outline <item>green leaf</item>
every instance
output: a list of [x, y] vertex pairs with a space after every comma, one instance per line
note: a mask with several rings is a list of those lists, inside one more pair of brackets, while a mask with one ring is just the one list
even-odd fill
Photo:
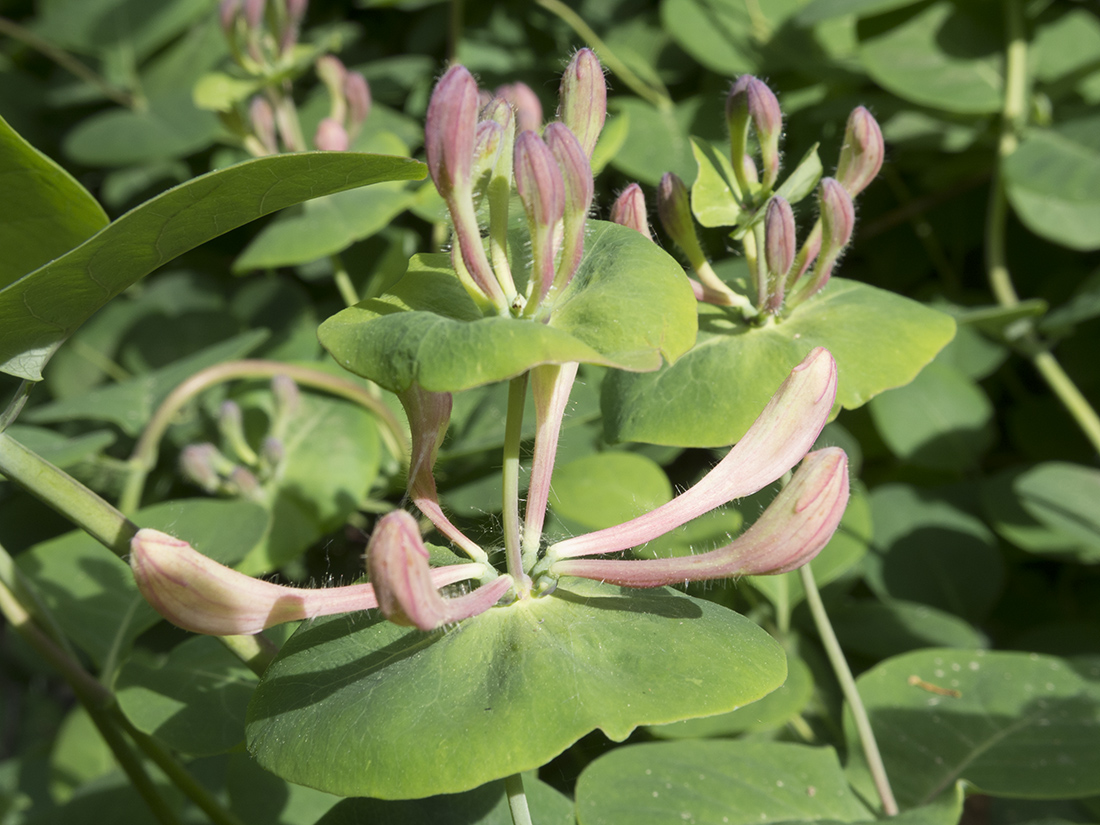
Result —
[[801, 658], [787, 655], [788, 672], [787, 679], [781, 687], [758, 701], [728, 713], [676, 722], [665, 725], [646, 727], [649, 733], [659, 739], [697, 739], [733, 736], [748, 732], [767, 731], [781, 727], [804, 709], [812, 698], [814, 690], [813, 674]]
[[633, 591], [580, 580], [563, 580], [553, 595], [494, 608], [453, 628], [428, 634], [373, 619], [364, 613], [319, 620], [299, 628], [267, 671], [249, 708], [248, 747], [263, 767], [291, 781], [344, 795], [408, 798], [464, 791], [513, 773], [539, 767], [596, 727], [617, 742], [638, 726], [724, 712], [764, 696], [784, 681], [785, 663], [781, 648], [755, 624], [724, 608], [665, 589]]
[[39, 4], [39, 17], [36, 28], [46, 39], [61, 46], [86, 53], [95, 54], [124, 52], [128, 61], [140, 61], [212, 11], [212, 0], [165, 0], [150, 4], [142, 0], [46, 0]]
[[158, 406], [178, 385], [199, 371], [223, 362], [240, 358], [250, 353], [268, 337], [267, 329], [259, 329], [240, 334], [148, 374], [135, 377], [119, 383], [94, 389], [82, 395], [55, 401], [30, 410], [24, 418], [29, 422], [52, 423], [74, 420], [108, 421], [116, 424], [129, 435], [137, 436], [148, 422]]
[[287, 782], [262, 769], [245, 753], [233, 753], [228, 756], [228, 764], [225, 773], [225, 784], [231, 803], [231, 809], [245, 825], [316, 825], [325, 814], [341, 801], [339, 797]]
[[27, 380], [40, 381], [42, 368], [63, 341], [100, 307], [136, 281], [176, 257], [217, 236], [271, 212], [314, 197], [386, 180], [420, 179], [426, 174], [424, 165], [408, 159], [350, 153], [317, 152], [259, 158], [195, 178], [144, 203], [112, 223], [78, 247], [0, 290], [0, 370]]
[[119, 768], [112, 752], [82, 705], [78, 704], [67, 713], [54, 742], [50, 762], [50, 793], [58, 802], [65, 802], [72, 796], [73, 792], [85, 784]]
[[222, 129], [215, 114], [195, 108], [189, 90], [183, 89], [156, 97], [140, 110], [116, 108], [100, 112], [84, 120], [65, 136], [62, 147], [65, 154], [78, 163], [91, 166], [119, 167], [180, 158], [208, 147]]
[[1007, 158], [1003, 167], [1006, 192], [1015, 211], [1025, 225], [1044, 238], [1077, 250], [1086, 251], [1100, 248], [1100, 116], [1092, 116], [1062, 123], [1051, 129], [1036, 128], [1028, 133], [1015, 152]]
[[735, 310], [699, 303], [700, 331], [695, 347], [675, 363], [649, 375], [611, 373], [603, 384], [603, 404], [606, 437], [612, 441], [641, 441], [682, 446], [722, 446], [739, 440], [789, 373], [813, 347], [824, 346], [835, 356], [839, 370], [838, 403], [846, 409], [858, 408], [878, 392], [909, 383], [954, 335], [955, 322], [947, 315], [900, 296], [861, 283], [833, 278], [822, 292], [796, 308], [784, 321], [762, 327], [746, 325]]
[[555, 467], [550, 502], [557, 514], [593, 530], [618, 525], [672, 500], [672, 487], [660, 465], [650, 459], [634, 453], [613, 451], [591, 454]]
[[242, 78], [218, 71], [203, 74], [194, 86], [192, 94], [195, 107], [201, 110], [220, 112], [227, 112], [253, 95], [263, 86], [263, 79], [258, 77]]
[[1096, 506], [1100, 498], [1100, 472], [1093, 468], [1062, 462], [1046, 462], [1025, 470], [1013, 470], [986, 481], [982, 488], [982, 499], [986, 515], [996, 531], [1006, 540], [1031, 553], [1071, 557], [1082, 563], [1100, 562], [1100, 515]]
[[106, 214], [90, 193], [63, 168], [25, 141], [4, 119], [0, 117], [0, 177], [4, 185], [4, 197], [0, 202], [0, 282], [1, 288], [30, 271], [70, 250], [104, 227], [109, 222]]
[[673, 361], [690, 347], [695, 335], [694, 299], [676, 261], [634, 230], [612, 224], [590, 221], [581, 266], [555, 307], [547, 324], [503, 316], [483, 317], [450, 268], [447, 255], [414, 255], [406, 275], [387, 295], [349, 307], [321, 324], [318, 337], [340, 365], [392, 391], [401, 392], [414, 382], [431, 391], [456, 391], [513, 377], [539, 364], [579, 361], [635, 370], [657, 369], [663, 356]]
[[[919, 651], [887, 660], [861, 676], [857, 682], [900, 806], [926, 805], [961, 778], [972, 784], [974, 791], [997, 796], [1056, 799], [1085, 797], [1100, 792], [1100, 753], [1095, 746], [1096, 729], [1100, 722], [1100, 663], [1095, 659], [1065, 660], [1033, 653], [942, 650]], [[850, 712], [845, 713], [845, 727], [852, 764], [858, 772], [861, 790], [868, 790], [863, 759]]]
[[676, 107], [660, 109], [636, 97], [616, 97], [609, 100], [609, 110], [628, 121], [629, 131], [621, 147], [611, 160], [611, 165], [629, 178], [655, 187], [665, 172], [674, 172], [688, 184], [694, 179], [696, 165], [693, 159], [689, 135], [690, 126], [703, 102], [698, 96], [679, 103]]
[[813, 0], [794, 16], [794, 22], [801, 26], [809, 26], [830, 19], [849, 15], [867, 16], [913, 5], [917, 0]]
[[[503, 781], [498, 780], [460, 794], [439, 795], [417, 800], [390, 801], [374, 799], [345, 799], [315, 825], [412, 825], [420, 823], [435, 825], [514, 825]], [[524, 790], [533, 825], [575, 825], [573, 803], [569, 798], [538, 779], [532, 774], [523, 775]]]
[[979, 4], [938, 0], [931, 3], [922, 3], [860, 21], [858, 27], [863, 65], [874, 80], [904, 100], [953, 112], [972, 114], [989, 114], [1000, 111], [1003, 100], [1003, 46], [1000, 28], [990, 24], [988, 12]]
[[867, 600], [847, 602], [829, 606], [829, 615], [837, 636], [845, 650], [878, 660], [916, 649], [934, 647], [950, 647], [964, 649], [988, 648], [990, 642], [982, 633], [967, 622], [951, 614], [926, 605], [892, 599], [884, 602]]
[[693, 214], [703, 227], [721, 227], [738, 225], [742, 212], [734, 194], [736, 184], [732, 165], [726, 153], [718, 151], [713, 144], [692, 136], [691, 144], [698, 171], [694, 182], [691, 187], [691, 205]]
[[250, 574], [266, 573], [297, 557], [318, 539], [341, 526], [367, 496], [378, 475], [382, 454], [377, 422], [372, 413], [352, 402], [303, 392], [298, 408], [290, 418], [283, 444], [285, 455], [275, 479], [265, 491], [271, 515], [270, 529], [262, 542], [243, 560], [237, 569]]
[[1039, 26], [1031, 46], [1034, 57], [1034, 71], [1036, 79], [1049, 83], [1075, 72], [1087, 70], [1100, 59], [1100, 23], [1095, 16], [1084, 9], [1072, 9], [1055, 19]]
[[62, 469], [73, 466], [83, 460], [99, 454], [116, 440], [116, 434], [108, 430], [99, 430], [86, 433], [69, 438], [50, 429], [23, 425], [13, 425], [4, 432], [49, 462]]
[[899, 484], [887, 484], [876, 488], [871, 495], [872, 520], [874, 525], [873, 553], [867, 560], [866, 577], [869, 585], [883, 600], [900, 599], [931, 605], [971, 620], [980, 619], [988, 613], [1000, 594], [1004, 577], [1003, 561], [995, 537], [981, 521], [949, 503], [951, 496]]
[[245, 714], [249, 700], [258, 680], [254, 673], [216, 639], [207, 635], [189, 638], [165, 656], [154, 656], [138, 651], [123, 666], [115, 683], [115, 690], [120, 708], [137, 729], [155, 737], [173, 750], [190, 755], [211, 755], [228, 751], [243, 742]]
[[827, 819], [845, 823], [869, 819], [867, 810], [847, 785], [835, 750], [787, 743], [720, 741], [686, 741], [632, 745], [603, 755], [586, 768], [577, 781], [576, 802], [579, 825], [666, 825], [672, 822], [699, 823], [727, 823], [734, 825]]
[[954, 367], [937, 361], [928, 365], [908, 385], [882, 393], [870, 401], [869, 409], [877, 430], [885, 443], [896, 456], [917, 466], [959, 472], [976, 467], [982, 456], [995, 440], [993, 428], [994, 410], [991, 402], [980, 386]]
[[738, 0], [663, 0], [660, 11], [662, 23], [680, 47], [705, 67], [721, 75], [733, 76], [759, 71], [769, 38], [799, 7], [804, 0], [775, 0], [751, 6]]

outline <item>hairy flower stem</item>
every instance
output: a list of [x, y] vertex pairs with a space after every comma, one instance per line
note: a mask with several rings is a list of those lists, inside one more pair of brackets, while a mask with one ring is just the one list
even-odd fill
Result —
[[514, 774], [505, 778], [505, 789], [508, 799], [509, 807], [514, 825], [532, 825], [532, 820], [528, 807], [521, 774]]
[[[1007, 36], [1005, 90], [997, 161], [999, 168], [993, 179], [987, 216], [985, 240], [988, 279], [994, 296], [1001, 306], [1014, 307], [1019, 301], [1008, 267], [1005, 244], [1007, 212], [1007, 202], [1001, 169], [1005, 161], [1017, 149], [1019, 129], [1024, 125], [1027, 109], [1027, 43], [1019, 0], [1004, 0]], [[1018, 341], [1026, 355], [1085, 435], [1096, 452], [1100, 453], [1100, 417], [1028, 322], [1025, 331]]]
[[854, 719], [862, 746], [885, 814], [893, 817], [899, 812], [867, 713], [822, 601], [810, 565], [806, 564], [798, 570], [805, 592], [805, 596], [817, 630]]
[[502, 469], [503, 490], [502, 511], [507, 570], [514, 580], [520, 598], [528, 596], [530, 580], [524, 571], [520, 533], [519, 504], [519, 476], [522, 423], [528, 380], [528, 372], [510, 380]]
[[119, 509], [124, 513], [132, 513], [139, 508], [146, 478], [156, 464], [160, 442], [172, 421], [187, 402], [205, 389], [230, 380], [285, 375], [300, 384], [322, 390], [355, 402], [372, 412], [379, 419], [381, 434], [389, 449], [404, 462], [408, 461], [409, 447], [403, 430], [395, 415], [384, 403], [359, 384], [315, 369], [274, 361], [251, 359], [223, 363], [198, 372], [173, 390], [154, 413], [139, 439], [129, 460], [130, 468], [119, 503]]

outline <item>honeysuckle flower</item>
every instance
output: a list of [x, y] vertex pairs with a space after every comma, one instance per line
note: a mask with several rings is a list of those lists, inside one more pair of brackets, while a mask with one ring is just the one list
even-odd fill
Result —
[[852, 198], [856, 197], [877, 175], [883, 164], [885, 151], [884, 142], [881, 130], [876, 120], [866, 108], [858, 106], [850, 115], [847, 123], [844, 140], [840, 154], [835, 177], [844, 187]]
[[778, 176], [780, 161], [778, 144], [782, 129], [782, 113], [775, 95], [765, 83], [750, 75], [742, 75], [734, 84], [727, 98], [726, 115], [731, 141], [731, 160], [743, 199], [751, 198], [750, 183], [754, 183], [746, 173], [746, 152], [749, 124], [753, 126], [760, 148], [763, 167], [762, 188], [770, 191]]
[[425, 148], [429, 172], [451, 215], [455, 233], [453, 261], [460, 278], [473, 299], [481, 306], [493, 305], [499, 311], [505, 311], [512, 301], [505, 294], [492, 271], [484, 249], [473, 203], [472, 176], [479, 106], [479, 95], [476, 81], [465, 67], [455, 64], [443, 76], [437, 84], [430, 98], [425, 125]]
[[527, 306], [536, 307], [548, 293], [554, 281], [556, 251], [556, 229], [565, 212], [565, 186], [562, 174], [551, 150], [539, 135], [532, 131], [526, 131], [517, 136], [514, 149], [514, 173], [517, 192], [527, 215], [532, 247], [533, 269]]
[[752, 575], [771, 575], [790, 571], [812, 560], [828, 542], [839, 525], [849, 497], [847, 457], [841, 448], [831, 447], [808, 454], [788, 484], [754, 524], [738, 538], [724, 547], [692, 556], [641, 560], [569, 559], [552, 564], [551, 574], [589, 578], [632, 587], [656, 587], [673, 583]]
[[796, 366], [743, 437], [717, 465], [695, 485], [669, 502], [623, 524], [564, 540], [550, 546], [547, 555], [552, 570], [561, 570], [556, 564], [563, 559], [614, 552], [642, 545], [734, 499], [757, 492], [777, 480], [805, 456], [829, 418], [835, 398], [837, 382], [836, 363], [828, 351], [818, 346]]
[[590, 162], [579, 141], [569, 128], [559, 122], [548, 124], [544, 133], [545, 140], [561, 172], [564, 185], [565, 203], [563, 218], [562, 254], [555, 277], [553, 289], [561, 290], [570, 282], [583, 257], [585, 226], [594, 195], [594, 181]]
[[271, 105], [264, 97], [257, 95], [252, 98], [249, 107], [249, 117], [253, 134], [262, 148], [264, 154], [277, 154], [279, 150], [276, 129], [275, 115]]
[[607, 88], [602, 66], [593, 51], [582, 47], [575, 55], [563, 74], [559, 89], [559, 118], [577, 137], [587, 156], [591, 158], [606, 119], [607, 105]]
[[816, 257], [814, 268], [807, 281], [801, 284], [798, 299], [803, 299], [823, 288], [826, 284], [838, 259], [852, 237], [855, 219], [854, 204], [847, 190], [834, 178], [822, 178], [819, 189], [820, 231], [820, 251]]
[[774, 313], [779, 311], [782, 306], [787, 275], [794, 262], [796, 247], [796, 230], [792, 208], [787, 200], [779, 196], [774, 196], [769, 202], [765, 217], [765, 260], [769, 274], [769, 292], [766, 303], [767, 311]]
[[365, 77], [360, 72], [348, 71], [344, 81], [344, 93], [348, 108], [348, 119], [347, 126], [350, 137], [353, 141], [360, 131], [370, 112], [372, 105], [372, 98], [369, 85]]
[[428, 560], [429, 554], [421, 538], [415, 520], [406, 512], [398, 510], [385, 515], [379, 522], [372, 536], [367, 552], [368, 572], [380, 610], [387, 619], [396, 624], [416, 627], [426, 631], [482, 613], [498, 602], [512, 586], [511, 576], [502, 576], [464, 596], [446, 600], [439, 595]]
[[622, 191], [613, 203], [610, 212], [609, 219], [614, 223], [636, 230], [648, 239], [653, 240], [649, 227], [647, 211], [644, 194], [639, 184], [631, 183]]
[[[251, 635], [278, 624], [345, 612], [375, 608], [379, 604], [371, 584], [316, 589], [295, 588], [253, 578], [223, 565], [194, 549], [186, 542], [156, 530], [146, 528], [138, 531], [131, 543], [130, 564], [140, 592], [161, 615], [183, 629], [207, 635]], [[460, 564], [433, 569], [429, 577], [436, 588], [478, 577], [485, 568], [476, 564]]]

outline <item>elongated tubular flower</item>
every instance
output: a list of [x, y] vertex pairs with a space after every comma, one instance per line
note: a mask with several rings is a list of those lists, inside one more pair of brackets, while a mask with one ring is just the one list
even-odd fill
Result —
[[[373, 608], [378, 605], [373, 587], [368, 584], [316, 589], [295, 588], [255, 579], [221, 564], [192, 548], [188, 543], [156, 530], [146, 528], [138, 531], [131, 543], [131, 567], [140, 592], [162, 616], [183, 629], [207, 635], [251, 635], [278, 624], [333, 614]], [[476, 564], [458, 564], [432, 570], [432, 583], [440, 587], [479, 576], [485, 568]]]
[[466, 552], [475, 561], [487, 563], [486, 552], [457, 528], [443, 512], [439, 502], [433, 471], [438, 451], [449, 424], [453, 401], [451, 394], [426, 391], [415, 383], [397, 395], [409, 419], [412, 441], [411, 455], [407, 489], [413, 502], [438, 530]]
[[847, 457], [842, 448], [832, 447], [808, 454], [790, 482], [754, 524], [732, 543], [710, 552], [684, 557], [637, 560], [570, 559], [554, 563], [550, 572], [555, 575], [584, 577], [632, 587], [655, 587], [683, 582], [751, 575], [771, 575], [790, 571], [811, 561], [828, 542], [839, 525], [849, 497]]
[[517, 191], [527, 216], [532, 246], [533, 265], [528, 310], [533, 311], [547, 294], [554, 282], [556, 249], [555, 238], [557, 224], [563, 217], [565, 209], [565, 186], [562, 175], [554, 156], [547, 144], [532, 130], [517, 135], [514, 148], [514, 172]]
[[543, 112], [541, 102], [532, 89], [522, 82], [499, 86], [494, 93], [495, 97], [504, 99], [514, 111], [516, 119], [516, 132], [522, 132], [528, 130], [538, 131], [542, 127], [543, 121]]
[[504, 294], [492, 271], [482, 243], [472, 196], [472, 168], [476, 137], [479, 97], [476, 81], [465, 67], [456, 64], [448, 70], [436, 85], [429, 102], [425, 125], [425, 148], [430, 176], [447, 205], [454, 224], [457, 255], [454, 266], [464, 268], [479, 294], [470, 293], [480, 303], [488, 302], [503, 312], [511, 302]]
[[426, 631], [482, 613], [494, 605], [513, 586], [510, 576], [500, 577], [464, 596], [453, 599], [445, 599], [439, 595], [429, 563], [429, 553], [420, 536], [415, 520], [406, 511], [396, 510], [383, 517], [376, 527], [367, 550], [368, 571], [380, 609], [384, 616], [395, 624], [413, 626]]
[[881, 130], [876, 120], [866, 108], [859, 106], [850, 114], [835, 176], [853, 199], [865, 189], [880, 171], [884, 160], [885, 147]]
[[827, 350], [818, 346], [794, 368], [745, 435], [715, 467], [694, 486], [671, 501], [624, 524], [565, 540], [549, 547], [547, 556], [551, 563], [566, 558], [615, 552], [646, 543], [729, 501], [758, 491], [779, 478], [805, 456], [828, 420], [836, 395], [837, 377], [835, 361]]
[[606, 119], [607, 105], [607, 88], [602, 66], [593, 51], [583, 47], [575, 55], [563, 74], [559, 90], [559, 118], [577, 137], [587, 156], [591, 158]]
[[594, 181], [590, 162], [576, 136], [563, 124], [557, 122], [547, 125], [544, 134], [545, 140], [561, 171], [564, 185], [565, 203], [563, 222], [562, 255], [555, 275], [553, 290], [558, 293], [570, 282], [580, 263], [583, 255], [585, 229], [588, 211], [591, 206], [594, 195]]
[[613, 203], [610, 212], [609, 218], [611, 222], [634, 229], [649, 240], [653, 240], [649, 225], [644, 193], [638, 183], [630, 183], [620, 194]]
[[788, 201], [777, 195], [770, 200], [765, 216], [765, 259], [769, 275], [766, 309], [774, 314], [781, 309], [785, 291], [787, 275], [794, 261], [796, 246], [796, 232], [793, 211]]

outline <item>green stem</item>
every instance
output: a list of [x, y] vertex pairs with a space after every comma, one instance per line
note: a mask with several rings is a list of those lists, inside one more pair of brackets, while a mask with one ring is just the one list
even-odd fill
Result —
[[666, 89], [654, 87], [644, 81], [619, 58], [584, 20], [575, 11], [560, 0], [536, 0], [537, 4], [561, 19], [595, 50], [603, 63], [615, 74], [637, 95], [661, 110], [668, 110], [672, 108], [672, 101]]
[[[1000, 306], [1013, 307], [1020, 302], [1007, 264], [1006, 243], [1007, 202], [1002, 172], [1004, 161], [1017, 149], [1019, 132], [1026, 118], [1027, 106], [1027, 43], [1018, 0], [1005, 0], [1007, 40], [1006, 52], [1005, 93], [998, 150], [998, 166], [990, 192], [985, 241], [988, 278], [991, 290]], [[1034, 330], [1029, 326], [1019, 340], [1026, 355], [1090, 442], [1096, 452], [1100, 453], [1100, 417]]]
[[106, 708], [114, 706], [114, 697], [108, 690], [82, 668], [77, 661], [49, 638], [48, 634], [41, 629], [6, 586], [0, 583], [0, 612], [11, 626], [48, 662], [57, 669], [72, 689], [133, 786], [162, 825], [179, 825], [179, 820], [148, 775], [139, 759], [115, 725]]
[[464, 0], [451, 0], [451, 10], [449, 18], [447, 50], [448, 60], [452, 62], [456, 61], [463, 34], [464, 8], [465, 4]]
[[261, 633], [252, 635], [219, 636], [219, 641], [258, 676], [262, 677], [267, 668], [275, 657], [279, 649], [272, 641]]
[[505, 778], [505, 789], [508, 799], [509, 807], [514, 825], [532, 825], [532, 820], [528, 807], [521, 774], [514, 774]]
[[800, 567], [799, 572], [805, 592], [806, 599], [820, 637], [854, 719], [868, 765], [885, 814], [893, 817], [899, 810], [892, 791], [869, 718], [820, 596], [810, 565]]
[[154, 413], [135, 446], [130, 459], [131, 469], [120, 498], [120, 510], [130, 514], [138, 509], [147, 476], [155, 466], [161, 440], [176, 415], [192, 397], [214, 385], [235, 379], [267, 377], [285, 375], [299, 383], [354, 401], [374, 413], [382, 424], [381, 433], [392, 453], [407, 462], [409, 453], [408, 443], [400, 424], [392, 411], [366, 388], [351, 381], [315, 369], [280, 362], [253, 359], [223, 363], [196, 373], [173, 390]]
[[502, 511], [507, 570], [514, 579], [521, 598], [529, 592], [529, 580], [523, 568], [519, 515], [519, 473], [523, 415], [527, 389], [528, 375], [524, 373], [510, 381], [502, 469], [503, 488]]
[[332, 254], [330, 259], [334, 272], [334, 280], [342, 299], [345, 303], [349, 307], [359, 303], [360, 299], [357, 291], [344, 264], [342, 257], [338, 254]]
[[4, 432], [17, 418], [24, 406], [35, 383], [23, 379], [20, 384], [8, 406], [0, 416], [0, 433]]
[[94, 492], [12, 438], [6, 433], [0, 433], [0, 472], [70, 520], [121, 558], [130, 553], [130, 541], [139, 529], [120, 512]]
[[127, 108], [135, 108], [135, 101], [132, 95], [115, 87], [75, 57], [40, 37], [32, 31], [6, 18], [0, 17], [0, 33], [19, 41], [42, 54], [75, 76], [95, 87], [106, 97]]

